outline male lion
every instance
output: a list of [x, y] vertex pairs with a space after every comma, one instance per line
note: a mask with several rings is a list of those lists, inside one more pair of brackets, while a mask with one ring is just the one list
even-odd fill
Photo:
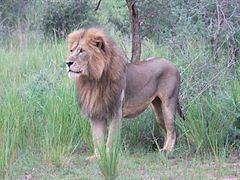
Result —
[[106, 130], [109, 126], [108, 136], [106, 145], [110, 147], [114, 135], [118, 133], [121, 127], [122, 117], [128, 118], [132, 118], [140, 114], [150, 105], [151, 105], [156, 115], [157, 122], [166, 130], [166, 137], [163, 150], [169, 151], [173, 149], [176, 139], [176, 134], [174, 124], [176, 110], [178, 109], [181, 116], [181, 112], [178, 106], [178, 99], [180, 84], [180, 75], [176, 67], [168, 61], [160, 58], [150, 58], [143, 62], [129, 63], [125, 63], [122, 51], [102, 29], [96, 28], [90, 28], [72, 32], [68, 37], [69, 48], [66, 63], [69, 77], [76, 80], [79, 103], [82, 111], [90, 120], [94, 143], [95, 155], [90, 157], [89, 160], [98, 158], [97, 147], [99, 144], [103, 143]]

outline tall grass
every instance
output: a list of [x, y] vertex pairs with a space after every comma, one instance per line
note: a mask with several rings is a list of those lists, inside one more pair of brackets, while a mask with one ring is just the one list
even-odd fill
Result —
[[192, 105], [186, 115], [186, 120], [181, 122], [181, 127], [185, 132], [187, 138], [194, 147], [197, 152], [210, 152], [217, 156], [224, 150], [228, 143], [228, 133], [229, 129], [232, 124], [234, 119], [228, 115], [224, 109], [225, 103], [220, 101], [212, 95], [207, 95], [195, 101], [195, 104]]
[[1, 100], [0, 109], [1, 118], [0, 127], [0, 138], [1, 136], [0, 143], [0, 152], [1, 150], [0, 157], [0, 167], [1, 171], [5, 171], [9, 168], [11, 164], [11, 160], [13, 160], [15, 155], [14, 152], [20, 148], [18, 147], [24, 144], [25, 138], [25, 136], [29, 133], [25, 132], [24, 132], [26, 124], [26, 112], [28, 108], [23, 102], [19, 102], [19, 99], [13, 90], [5, 93], [5, 97]]
[[78, 106], [73, 82], [69, 81], [62, 66], [64, 62], [65, 45], [52, 43], [46, 44], [31, 44], [23, 49], [19, 48], [7, 50], [0, 49], [0, 63], [5, 65], [0, 67], [0, 142], [0, 172], [3, 176], [11, 167], [11, 165], [18, 153], [22, 151], [26, 148], [32, 148], [37, 149], [44, 154], [45, 159], [49, 160], [54, 164], [59, 166], [64, 163], [63, 158], [65, 155], [71, 153], [83, 144], [88, 144], [91, 148], [91, 139], [89, 123], [81, 116]]
[[100, 157], [97, 161], [98, 165], [98, 166], [101, 172], [106, 180], [112, 180], [116, 178], [117, 176], [117, 167], [119, 160], [119, 156], [121, 143], [120, 138], [120, 132], [119, 135], [114, 137], [112, 145], [110, 147], [106, 147], [105, 144], [100, 145], [98, 148], [97, 147]]
[[43, 143], [44, 144], [46, 159], [50, 159], [55, 164], [59, 166], [63, 164], [62, 158], [65, 153], [69, 153], [75, 145], [81, 143], [80, 134], [81, 128], [80, 130], [79, 122], [82, 121], [77, 104], [74, 100], [74, 90], [61, 87], [61, 89], [57, 89], [54, 94], [46, 96], [46, 101], [45, 99], [46, 104], [44, 108], [44, 116], [46, 119], [45, 130], [44, 135], [45, 133], [45, 139]]

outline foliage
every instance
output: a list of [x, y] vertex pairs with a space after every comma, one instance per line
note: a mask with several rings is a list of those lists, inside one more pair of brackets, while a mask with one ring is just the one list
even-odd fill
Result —
[[106, 26], [112, 28], [112, 26], [117, 30], [124, 34], [129, 34], [130, 30], [130, 24], [128, 18], [128, 13], [127, 6], [125, 0], [117, 1], [106, 0], [102, 1], [99, 9], [96, 13], [95, 17], [98, 22], [100, 23], [100, 25], [105, 27]]
[[53, 1], [49, 0], [46, 4], [46, 10], [43, 14], [42, 22], [42, 26], [44, 34], [51, 37], [54, 35], [58, 38], [60, 37], [64, 37], [71, 31], [78, 28], [83, 25], [88, 19], [90, 15], [89, 10], [91, 8], [91, 4], [87, 1], [72, 0], [62, 1]]
[[[6, 0], [1, 0], [0, 5], [0, 19], [1, 25], [3, 25], [9, 27], [13, 27], [18, 23], [19, 19], [23, 20], [27, 17], [25, 16], [28, 6], [29, 8], [30, 2], [29, 0], [10, 0], [12, 1]], [[16, 18], [17, 17], [19, 18]]]
[[234, 120], [232, 116], [227, 113], [222, 107], [225, 107], [225, 103], [219, 100], [213, 95], [205, 95], [204, 97], [200, 97], [189, 109], [186, 115], [186, 120], [181, 122], [181, 128], [184, 132], [190, 142], [194, 147], [197, 152], [210, 152], [217, 156], [223, 151], [228, 144], [228, 135], [229, 129], [232, 124]]
[[218, 60], [219, 56], [227, 52], [228, 56], [226, 62], [230, 65], [234, 65], [239, 57], [240, 53], [239, 45], [240, 41], [240, 26], [238, 18], [239, 15], [240, 3], [235, 0], [226, 1], [216, 0], [192, 1], [184, 1], [182, 0], [178, 1], [170, 0], [172, 1], [165, 0], [161, 1], [153, 0], [149, 1], [145, 0], [143, 1], [139, 1], [140, 16], [142, 27], [142, 36], [153, 39], [157, 42], [162, 41], [169, 42], [174, 41], [174, 44], [180, 45], [191, 33], [191, 38], [198, 39], [204, 39], [208, 44], [211, 49], [214, 60]]

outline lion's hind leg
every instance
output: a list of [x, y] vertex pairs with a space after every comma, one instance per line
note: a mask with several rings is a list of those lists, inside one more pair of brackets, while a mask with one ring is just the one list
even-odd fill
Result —
[[176, 103], [177, 103], [175, 98], [167, 98], [169, 99], [164, 99], [164, 100], [161, 106], [162, 108], [163, 117], [166, 130], [166, 137], [163, 149], [165, 151], [171, 151], [174, 147], [176, 140], [175, 122], [176, 107]]
[[163, 149], [161, 150], [166, 151], [171, 151], [173, 148], [175, 144], [176, 139], [176, 135], [174, 123], [175, 114], [176, 108], [176, 104], [174, 101], [174, 99], [170, 100], [172, 99], [166, 101], [166, 100], [162, 102], [160, 98], [158, 97], [156, 97], [152, 102], [152, 107], [154, 111], [156, 118], [157, 121], [164, 130], [166, 132], [166, 136]]
[[165, 130], [166, 133], [165, 123], [164, 122], [163, 115], [161, 107], [161, 103], [162, 104], [160, 99], [161, 98], [157, 97], [152, 101], [152, 108], [155, 114], [157, 123], [160, 123], [158, 124], [162, 127], [161, 128]]

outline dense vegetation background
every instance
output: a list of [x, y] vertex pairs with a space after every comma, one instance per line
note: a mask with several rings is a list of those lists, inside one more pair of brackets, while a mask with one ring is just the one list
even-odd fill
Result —
[[[98, 1], [70, 0], [1, 0], [0, 5], [0, 127], [0, 177], [8, 176], [23, 152], [37, 152], [39, 156], [57, 166], [61, 166], [67, 162], [66, 158], [75, 153], [88, 153], [92, 151], [91, 133], [88, 122], [80, 115], [74, 91], [74, 82], [68, 80], [64, 67], [64, 59], [66, 55], [66, 46], [65, 37], [70, 31], [83, 27], [97, 25], [104, 27], [113, 37], [120, 47], [124, 49], [126, 57], [129, 60], [131, 45], [131, 33], [126, 2], [122, 0], [102, 0], [99, 10], [95, 10]], [[178, 142], [175, 152], [184, 152], [189, 155], [195, 153], [202, 154], [207, 153], [216, 156], [227, 156], [231, 152], [239, 149], [240, 145], [240, 38], [240, 0], [138, 0], [137, 4], [141, 27], [142, 49], [142, 59], [151, 56], [159, 56], [168, 59], [177, 65], [180, 70], [182, 78], [181, 94], [180, 99], [186, 118], [185, 122], [177, 117], [176, 123], [178, 134]], [[162, 146], [164, 133], [156, 127], [153, 112], [149, 109], [135, 121], [124, 121], [122, 132], [123, 151], [135, 152], [140, 149], [144, 151], [153, 151]]]

